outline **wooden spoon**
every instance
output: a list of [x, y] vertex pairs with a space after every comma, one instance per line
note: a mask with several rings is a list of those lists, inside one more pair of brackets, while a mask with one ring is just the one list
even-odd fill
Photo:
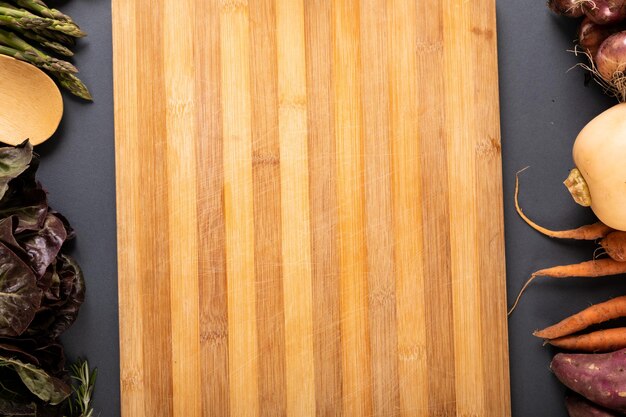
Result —
[[16, 145], [27, 139], [34, 145], [39, 144], [51, 137], [58, 127], [63, 113], [63, 104], [61, 94], [54, 81], [42, 71], [34, 66], [7, 56], [0, 55], [0, 118], [0, 141], [7, 144]]

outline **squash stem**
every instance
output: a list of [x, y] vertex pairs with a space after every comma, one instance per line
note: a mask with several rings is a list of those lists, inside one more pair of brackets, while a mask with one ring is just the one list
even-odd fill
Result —
[[587, 207], [591, 206], [591, 197], [587, 183], [578, 169], [576, 167], [570, 171], [568, 178], [564, 181], [564, 185], [567, 187], [575, 202], [582, 206]]

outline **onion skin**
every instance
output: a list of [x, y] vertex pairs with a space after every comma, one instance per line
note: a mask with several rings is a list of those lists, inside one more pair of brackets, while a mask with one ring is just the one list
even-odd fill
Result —
[[591, 199], [591, 208], [600, 221], [611, 228], [626, 232], [626, 103], [620, 103], [603, 112], [587, 124], [580, 132], [575, 141], [573, 148], [573, 159], [588, 188]]
[[582, 7], [580, 0], [548, 0], [547, 4], [550, 10], [559, 15], [574, 18], [582, 17], [585, 13]]
[[611, 35], [602, 42], [595, 56], [595, 62], [596, 68], [601, 78], [608, 82], [610, 82], [618, 75], [626, 70], [626, 31], [622, 31]]
[[626, 25], [622, 23], [613, 25], [599, 25], [587, 17], [585, 17], [580, 24], [578, 31], [578, 43], [583, 49], [586, 52], [594, 59], [601, 44], [611, 35], [626, 29]]
[[582, 3], [582, 7], [586, 16], [596, 23], [603, 25], [618, 23], [626, 18], [626, 0], [586, 0]]

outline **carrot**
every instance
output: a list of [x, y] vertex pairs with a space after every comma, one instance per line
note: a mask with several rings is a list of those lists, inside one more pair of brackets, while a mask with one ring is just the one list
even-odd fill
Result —
[[520, 217], [532, 228], [545, 235], [553, 238], [557, 238], [581, 240], [593, 240], [604, 237], [615, 230], [601, 222], [597, 222], [592, 224], [579, 227], [575, 229], [556, 231], [548, 229], [537, 224], [525, 215], [519, 204], [519, 173], [523, 171], [521, 171], [516, 174], [515, 193], [515, 207]]
[[620, 296], [604, 302], [593, 305], [575, 314], [568, 317], [556, 324], [534, 332], [534, 336], [546, 339], [554, 339], [573, 334], [592, 325], [597, 324], [613, 319], [626, 316], [626, 296]]
[[599, 241], [600, 246], [605, 250], [608, 256], [617, 261], [623, 262], [626, 261], [626, 232], [620, 231], [613, 231], [605, 237]]
[[626, 348], [626, 326], [619, 328], [615, 328], [602, 330], [580, 335], [570, 335], [554, 339], [546, 340], [549, 344], [559, 348], [584, 352], [608, 352]]
[[533, 273], [529, 279], [524, 285], [520, 291], [513, 305], [507, 314], [510, 315], [516, 307], [523, 294], [529, 285], [533, 282], [535, 278], [540, 276], [556, 278], [579, 277], [597, 277], [614, 275], [626, 273], [626, 262], [620, 262], [609, 258], [603, 259], [587, 261], [576, 264], [557, 266], [540, 270]]

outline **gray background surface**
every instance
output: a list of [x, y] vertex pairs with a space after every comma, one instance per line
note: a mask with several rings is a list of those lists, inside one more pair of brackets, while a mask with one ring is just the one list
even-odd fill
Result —
[[52, 1], [48, 5], [55, 6], [73, 17], [89, 35], [78, 43], [75, 62], [81, 71], [80, 75], [94, 95], [95, 103], [89, 104], [64, 93], [65, 112], [61, 126], [53, 138], [35, 149], [41, 156], [39, 179], [48, 191], [51, 205], [67, 217], [78, 235], [73, 247], [73, 252], [85, 272], [87, 288], [86, 301], [76, 322], [63, 337], [69, 358], [84, 356], [100, 370], [95, 392], [97, 415], [104, 417], [119, 416], [119, 364], [117, 298], [116, 230], [115, 213], [114, 136], [112, 81], [112, 60], [110, 0], [90, 0]]
[[[575, 204], [561, 183], [572, 166], [571, 147], [576, 134], [591, 118], [614, 103], [594, 85], [585, 88], [582, 69], [567, 71], [579, 61], [568, 51], [573, 46], [577, 21], [553, 16], [541, 1], [497, 0], [505, 219], [509, 305], [522, 284], [534, 270], [548, 266], [588, 260], [596, 246], [592, 243], [559, 242], [543, 237], [524, 224], [516, 215], [513, 205], [514, 175], [519, 169], [530, 166], [521, 177], [521, 203], [529, 215], [544, 225], [555, 228], [574, 227], [593, 220], [591, 213]], [[66, 112], [60, 129], [52, 140], [36, 149], [42, 156], [40, 179], [49, 192], [51, 204], [68, 218], [78, 233], [73, 252], [85, 271], [88, 287], [87, 300], [76, 323], [64, 337], [68, 354], [72, 358], [85, 355], [100, 370], [95, 402], [101, 417], [119, 417], [119, 359], [117, 310], [114, 145], [110, 0], [49, 1], [72, 15], [90, 35], [79, 46], [76, 61], [82, 77], [94, 94], [96, 103], [88, 104], [65, 95]], [[530, 335], [533, 330], [553, 323], [593, 303], [626, 293], [626, 281], [622, 278], [605, 278], [595, 280], [573, 279], [561, 282], [542, 280], [530, 288], [516, 312], [509, 321], [512, 403], [514, 417], [566, 417], [563, 401], [564, 389], [550, 374], [548, 364], [555, 351]]]
[[[530, 229], [517, 215], [513, 204], [515, 172], [527, 166], [531, 167], [521, 175], [520, 202], [527, 215], [546, 227], [569, 228], [595, 221], [590, 211], [575, 204], [562, 184], [573, 165], [571, 151], [575, 136], [588, 121], [616, 102], [605, 96], [595, 84], [584, 87], [584, 72], [578, 68], [567, 71], [580, 60], [567, 50], [573, 47], [578, 21], [556, 16], [549, 12], [544, 1], [497, 0], [504, 192], [508, 287], [508, 301], [510, 306], [522, 284], [534, 270], [549, 266], [590, 260], [596, 244], [551, 240]], [[520, 305], [509, 321], [510, 360], [513, 416], [518, 417], [550, 416], [567, 417], [563, 402], [564, 389], [551, 374], [548, 368], [551, 359], [557, 350], [542, 346], [542, 342], [531, 335], [533, 330], [547, 326], [594, 303], [626, 293], [626, 279], [616, 277], [594, 279], [538, 280], [530, 287]]]

